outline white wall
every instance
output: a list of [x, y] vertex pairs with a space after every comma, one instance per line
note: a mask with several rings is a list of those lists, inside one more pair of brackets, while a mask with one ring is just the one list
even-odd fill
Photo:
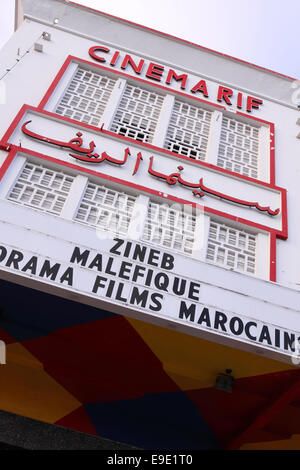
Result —
[[[298, 311], [293, 291], [289, 289], [282, 289], [279, 284], [300, 292], [300, 259], [299, 176], [300, 172], [299, 141], [296, 137], [300, 129], [296, 122], [299, 113], [290, 102], [291, 90], [291, 81], [275, 75], [185, 44], [136, 28], [88, 12], [83, 14], [81, 9], [58, 2], [59, 9], [55, 12], [48, 7], [57, 2], [32, 2], [25, 0], [25, 14], [29, 4], [35, 6], [31, 10], [31, 17], [41, 15], [44, 23], [57, 16], [62, 18], [57, 28], [27, 18], [0, 54], [0, 76], [5, 87], [5, 98], [0, 105], [0, 132], [2, 136], [24, 103], [37, 107], [68, 55], [73, 55], [84, 60], [93, 61], [88, 53], [90, 47], [99, 44], [110, 44], [110, 48], [133, 52], [138, 56], [175, 69], [178, 72], [189, 72], [190, 80], [211, 77], [207, 82], [210, 92], [209, 101], [219, 104], [216, 99], [217, 85], [234, 87], [235, 94], [240, 91], [262, 98], [264, 103], [259, 110], [254, 110], [251, 115], [260, 119], [273, 122], [275, 126], [276, 184], [288, 190], [288, 225], [289, 235], [287, 240], [277, 240], [277, 277], [278, 287], [272, 286], [273, 297], [277, 287], [281, 305], [276, 314], [276, 324], [281, 324], [285, 309], [284, 305], [292, 302], [293, 311], [289, 319], [289, 328], [298, 330]], [[229, 309], [250, 315], [261, 315], [261, 313], [251, 313], [254, 304], [248, 304], [243, 296], [238, 297], [239, 292], [250, 282], [252, 295], [262, 299], [272, 283], [253, 279], [239, 273], [229, 273], [222, 268], [213, 268], [213, 277], [227, 292], [222, 299], [218, 293], [218, 304], [226, 303]], [[35, 52], [33, 46], [36, 41], [43, 45], [43, 52]], [[45, 30], [51, 34], [51, 41], [45, 41], [40, 37]], [[63, 26], [80, 32], [81, 36], [62, 31]], [[229, 301], [231, 289], [236, 292], [235, 303]], [[98, 39], [83, 38], [83, 34], [94, 36]], [[272, 306], [270, 302], [268, 314], [271, 321]], [[1, 151], [0, 164], [3, 163], [5, 154]], [[175, 83], [170, 87], [178, 90], [180, 85]], [[137, 76], [127, 68], [126, 73]], [[82, 20], [79, 24], [79, 13]]]

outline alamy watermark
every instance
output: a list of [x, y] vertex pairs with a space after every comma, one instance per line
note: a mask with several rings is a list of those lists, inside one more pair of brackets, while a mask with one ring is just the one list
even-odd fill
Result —
[[97, 238], [101, 241], [118, 237], [129, 239], [134, 241], [149, 242], [165, 248], [174, 248], [178, 247], [178, 251], [186, 251], [179, 248], [184, 246], [189, 247], [190, 252], [197, 256], [197, 251], [202, 251], [205, 244], [205, 239], [204, 230], [200, 228], [204, 220], [204, 208], [200, 206], [195, 207], [191, 204], [167, 203], [158, 204], [149, 202], [144, 203], [135, 202], [134, 206], [130, 209], [126, 205], [122, 199], [118, 200], [113, 208], [100, 207], [94, 215], [95, 219], [95, 227]]

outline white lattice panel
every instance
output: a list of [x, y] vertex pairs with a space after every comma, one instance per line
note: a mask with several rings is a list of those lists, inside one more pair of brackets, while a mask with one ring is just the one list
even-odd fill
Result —
[[164, 146], [166, 148], [173, 152], [198, 160], [205, 160], [211, 119], [211, 112], [205, 110], [189, 104], [175, 100], [174, 106]]
[[152, 142], [154, 133], [161, 110], [164, 98], [162, 95], [137, 87], [132, 86], [127, 84], [125, 88], [124, 93], [116, 113], [110, 130], [119, 134], [125, 136], [144, 142]]
[[211, 221], [209, 230], [207, 254], [207, 260], [219, 265], [225, 266], [237, 271], [240, 271], [255, 274], [257, 236], [222, 224], [219, 224]]
[[133, 208], [136, 198], [121, 192], [118, 192], [100, 185], [88, 183], [75, 219], [89, 225], [96, 226], [100, 229], [123, 235], [127, 235], [128, 229], [132, 214]]
[[54, 171], [41, 165], [26, 163], [25, 164], [18, 179], [13, 188], [8, 195], [8, 199], [18, 203], [38, 209], [42, 211], [60, 215], [61, 212], [70, 190], [74, 178], [60, 171]]
[[94, 72], [89, 71], [79, 67], [74, 77], [60, 102], [56, 108], [56, 113], [81, 122], [92, 125], [98, 126], [102, 115], [109, 99], [116, 80], [106, 77]]
[[249, 177], [258, 178], [258, 166], [259, 144], [259, 128], [223, 116], [222, 123], [219, 149], [217, 161], [217, 165], [223, 168]]
[[186, 214], [183, 210], [171, 208], [165, 204], [159, 204], [150, 202], [148, 208], [148, 214], [146, 220], [142, 238], [146, 241], [181, 252], [192, 254], [194, 238], [195, 225], [196, 219], [192, 214]]

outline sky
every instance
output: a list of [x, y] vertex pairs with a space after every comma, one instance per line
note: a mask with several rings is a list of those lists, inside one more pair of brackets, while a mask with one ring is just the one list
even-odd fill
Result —
[[[300, 79], [299, 40], [300, 0], [124, 0], [82, 0], [76, 2], [119, 17], [129, 20], [190, 41], [208, 48], [213, 49], [273, 70], [295, 78]], [[13, 31], [14, 15], [14, 0], [0, 0], [2, 13], [0, 20], [0, 48], [6, 42]]]

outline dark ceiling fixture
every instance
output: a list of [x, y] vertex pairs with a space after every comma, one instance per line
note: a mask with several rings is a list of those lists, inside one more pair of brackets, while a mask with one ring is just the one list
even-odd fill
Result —
[[228, 393], [232, 393], [232, 388], [234, 380], [234, 377], [231, 375], [232, 371], [231, 369], [226, 369], [225, 374], [223, 373], [219, 373], [216, 379], [216, 381], [214, 387], [215, 389], [227, 392]]

